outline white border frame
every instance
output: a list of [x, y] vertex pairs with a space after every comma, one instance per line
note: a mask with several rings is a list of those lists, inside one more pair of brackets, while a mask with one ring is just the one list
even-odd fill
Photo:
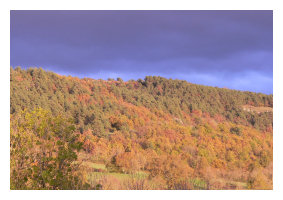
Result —
[[[119, 198], [128, 199], [143, 199], [147, 198], [158, 199], [215, 199], [267, 199], [283, 199], [283, 186], [282, 177], [283, 161], [282, 151], [283, 145], [282, 126], [280, 122], [280, 114], [282, 117], [282, 104], [279, 103], [282, 98], [282, 77], [281, 79], [283, 62], [282, 61], [282, 44], [283, 40], [282, 21], [283, 17], [282, 8], [279, 1], [245, 0], [230, 1], [224, 0], [175, 1], [161, 0], [145, 0], [141, 1], [127, 0], [109, 0], [101, 1], [89, 0], [85, 1], [63, 0], [35, 1], [37, 0], [11, 0], [6, 2], [1, 1], [0, 23], [2, 27], [0, 40], [1, 48], [1, 71], [0, 75], [2, 99], [1, 100], [1, 116], [0, 120], [1, 124], [1, 162], [1, 199], [47, 199], [54, 198], [67, 199], [80, 199], [84, 198], [91, 199], [115, 199]], [[10, 10], [273, 10], [274, 22], [274, 60], [273, 65], [274, 91], [274, 170], [274, 186], [272, 191], [231, 191], [227, 190], [223, 191], [10, 191], [10, 178], [9, 135], [10, 130], [9, 126], [10, 122], [9, 116], [10, 110], [10, 83], [9, 79], [10, 69]]]

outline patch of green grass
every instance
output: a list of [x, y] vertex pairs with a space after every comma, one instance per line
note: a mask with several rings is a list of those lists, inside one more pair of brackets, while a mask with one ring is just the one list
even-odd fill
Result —
[[126, 174], [113, 172], [114, 173], [108, 173], [108, 175], [112, 175], [113, 176], [119, 180], [124, 180], [132, 178], [131, 177], [131, 175], [130, 174]]
[[90, 168], [97, 169], [107, 170], [105, 164], [97, 163], [90, 162], [88, 161], [84, 161], [83, 160], [82, 165], [86, 166]]
[[88, 161], [83, 161], [83, 165], [88, 167], [91, 169], [99, 169], [103, 171], [96, 171], [90, 170], [88, 174], [88, 179], [90, 182], [91, 183], [96, 183], [98, 180], [108, 176], [111, 176], [115, 178], [119, 181], [123, 182], [124, 181], [130, 180], [134, 178], [135, 179], [144, 179], [148, 177], [148, 173], [144, 172], [145, 171], [140, 171], [136, 173], [132, 174], [123, 173], [119, 172], [109, 172], [107, 169], [106, 165], [101, 163], [96, 163]]
[[148, 174], [144, 172], [140, 172], [133, 174], [127, 174], [115, 172], [91, 172], [97, 177], [101, 177], [106, 175], [110, 175], [113, 176], [119, 180], [124, 180], [134, 178], [143, 179], [147, 177], [148, 175]]
[[232, 184], [236, 186], [237, 188], [242, 189], [247, 189], [247, 184], [248, 183], [244, 182], [230, 181], [230, 184]]
[[107, 170], [105, 164], [96, 163], [92, 163], [90, 166], [93, 168], [98, 169]]
[[207, 184], [204, 180], [197, 178], [193, 179], [190, 179], [190, 182], [193, 184], [194, 190], [206, 190], [207, 188]]

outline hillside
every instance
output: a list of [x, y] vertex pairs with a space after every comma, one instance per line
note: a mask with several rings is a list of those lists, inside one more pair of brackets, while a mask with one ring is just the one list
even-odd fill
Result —
[[[69, 146], [70, 140], [66, 137], [56, 136], [57, 132], [64, 135], [66, 131], [76, 135], [76, 139], [72, 140], [80, 143], [82, 149], [72, 149], [77, 156], [70, 157], [70, 164], [79, 163], [77, 170], [82, 174], [84, 185], [75, 189], [232, 189], [272, 189], [273, 131], [273, 96], [259, 93], [247, 92], [198, 85], [179, 80], [174, 80], [149, 76], [142, 80], [123, 81], [122, 79], [96, 80], [88, 78], [81, 79], [68, 76], [63, 76], [36, 68], [32, 68], [25, 70], [11, 68], [10, 96], [11, 128], [11, 142], [22, 136], [18, 133], [22, 131], [29, 137], [30, 132], [34, 133], [37, 140], [32, 144], [40, 146], [41, 151], [47, 151], [41, 143], [51, 144], [52, 137], [56, 141], [65, 141]], [[44, 170], [51, 176], [45, 165], [39, 169], [43, 170], [36, 177], [29, 172], [15, 170], [19, 163], [11, 164], [16, 173], [10, 175], [13, 180], [21, 174], [27, 174], [26, 182], [20, 183], [15, 180], [13, 187], [18, 188], [31, 188], [54, 189], [60, 186], [42, 175]], [[30, 166], [38, 166], [39, 152], [34, 156], [30, 156]], [[10, 157], [17, 161], [21, 158], [20, 153], [15, 153]], [[74, 126], [72, 130], [59, 127], [68, 126], [64, 120]], [[70, 185], [66, 185], [65, 190], [73, 187], [73, 179], [70, 179]], [[27, 146], [25, 153], [35, 154]], [[38, 135], [41, 129], [46, 136]], [[18, 148], [25, 145], [19, 142]], [[25, 125], [28, 118], [30, 123]]]

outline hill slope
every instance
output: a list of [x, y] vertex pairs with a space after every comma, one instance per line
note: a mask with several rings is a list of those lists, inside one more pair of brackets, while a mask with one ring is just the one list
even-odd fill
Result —
[[[118, 180], [119, 184], [115, 183], [113, 173], [128, 174], [146, 174], [142, 179], [142, 189], [212, 189], [268, 189], [272, 188], [272, 150], [273, 146], [272, 117], [273, 96], [256, 93], [224, 89], [193, 84], [184, 81], [167, 79], [160, 77], [147, 77], [143, 80], [123, 82], [120, 78], [116, 81], [111, 79], [107, 81], [102, 80], [84, 79], [62, 76], [36, 68], [31, 68], [27, 70], [11, 69], [11, 120], [16, 116], [21, 115], [21, 110], [25, 109], [31, 111], [39, 107], [51, 112], [52, 116], [61, 116], [72, 119], [79, 136], [78, 140], [82, 142], [84, 151], [79, 153], [79, 159], [89, 167], [87, 171], [87, 182], [94, 186], [101, 185], [102, 189], [133, 189], [135, 184], [141, 185], [140, 181], [135, 178], [125, 181]], [[265, 108], [263, 112], [249, 112], [246, 107], [251, 108]], [[101, 164], [103, 169], [90, 167]], [[97, 170], [104, 174], [97, 176]]]

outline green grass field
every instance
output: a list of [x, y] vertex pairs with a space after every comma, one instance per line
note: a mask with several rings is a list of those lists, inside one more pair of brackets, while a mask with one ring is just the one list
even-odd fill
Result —
[[[141, 180], [146, 180], [149, 175], [149, 174], [143, 171], [140, 171], [136, 173], [132, 174], [123, 173], [117, 172], [112, 172], [108, 171], [106, 165], [101, 163], [97, 163], [88, 161], [84, 161], [83, 160], [82, 165], [87, 166], [88, 170], [88, 173], [87, 178], [90, 183], [94, 185], [96, 185], [102, 183], [106, 186], [108, 184], [104, 182], [113, 182], [119, 185], [136, 180], [143, 181]], [[189, 181], [192, 185], [194, 190], [206, 190], [208, 187], [207, 183], [203, 180], [198, 178], [194, 179], [190, 179]], [[221, 184], [227, 184], [236, 187], [234, 188], [239, 188], [246, 189], [247, 187], [246, 183], [231, 181], [229, 183], [223, 180], [216, 180]], [[153, 189], [155, 184], [155, 183], [151, 181], [147, 182], [153, 186]], [[117, 185], [117, 188], [107, 188], [110, 189], [119, 189]], [[95, 171], [97, 170], [102, 170], [100, 171]]]

